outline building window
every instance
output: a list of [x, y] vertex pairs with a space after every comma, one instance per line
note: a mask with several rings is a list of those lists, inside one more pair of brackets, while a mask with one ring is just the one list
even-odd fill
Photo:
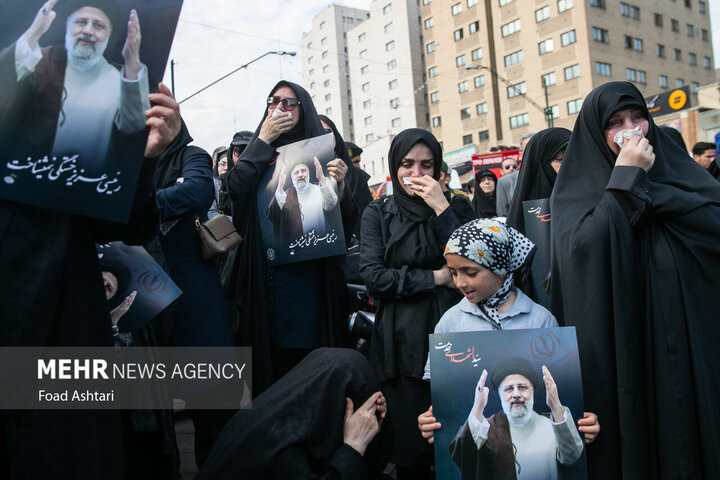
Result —
[[671, 30], [674, 32], [679, 32], [679, 21], [676, 19], [671, 19]]
[[368, 65], [365, 65], [361, 67], [360, 72], [361, 74], [365, 74], [368, 73], [369, 69]]
[[513, 2], [515, 0], [499, 0], [499, 6], [501, 7]]
[[558, 6], [558, 12], [561, 13], [573, 7], [573, 0], [558, 0], [557, 4]]
[[392, 5], [390, 4], [388, 4], [383, 7], [383, 14], [389, 14], [392, 10]]
[[680, 49], [674, 48], [673, 51], [673, 59], [676, 61], [681, 61], [682, 59], [682, 52]]
[[608, 30], [596, 27], [592, 27], [592, 36], [595, 41], [605, 43], [609, 43], [609, 37]]
[[543, 41], [538, 44], [539, 54], [542, 55], [550, 52], [553, 51], [554, 47], [554, 43], [552, 38]]
[[477, 104], [476, 107], [476, 111], [477, 115], [487, 114], [487, 102], [482, 102], [484, 103]]
[[316, 83], [312, 82], [310, 84], [310, 89], [314, 89], [315, 88], [315, 84]]
[[467, 7], [470, 8], [474, 6], [478, 3], [478, 0], [467, 0]]
[[654, 20], [654, 25], [658, 27], [663, 27], [663, 18], [662, 14], [655, 13], [653, 14]]
[[369, 143], [374, 141], [374, 135], [375, 134], [371, 133], [365, 136], [366, 143]]
[[326, 45], [327, 41], [327, 37], [323, 37], [321, 40], [321, 45]]
[[708, 41], [709, 39], [709, 34], [707, 29], [701, 29], [701, 39], [704, 41]]
[[659, 81], [659, 87], [662, 88], [667, 88], [668, 86], [668, 77], [664, 75], [659, 75], [658, 79]]
[[572, 44], [576, 42], [576, 34], [574, 28], [573, 30], [566, 32], [561, 35], [561, 46], [563, 47]]
[[462, 139], [463, 141], [463, 145], [467, 145], [472, 144], [472, 134], [467, 134], [469, 135], [463, 135]]
[[501, 26], [501, 33], [503, 37], [508, 36], [520, 30], [521, 26], [520, 20], [518, 19]]
[[432, 28], [434, 23], [433, 21], [433, 17], [431, 17], [424, 20], [424, 27], [426, 30]]
[[398, 80], [396, 79], [394, 79], [389, 82], [388, 83], [388, 87], [390, 90], [398, 88]]
[[635, 81], [645, 84], [646, 82], [646, 72], [641, 70], [631, 69], [633, 68], [626, 68], [626, 76], [628, 81]]
[[686, 8], [691, 8], [691, 0], [684, 0], [684, 4]]
[[464, 66], [466, 63], [466, 57], [463, 53], [463, 55], [457, 56], [456, 59], [456, 66], [459, 67]]
[[390, 104], [390, 108], [395, 109], [399, 108], [399, 98], [397, 97], [392, 99], [391, 99], [389, 103]]
[[594, 7], [599, 8], [605, 9], [605, 0], [590, 0], [590, 6]]
[[363, 83], [361, 87], [362, 91], [367, 92], [365, 91], [369, 91], [370, 87], [370, 82], [365, 82], [367, 83]]
[[307, 43], [307, 49], [311, 49], [312, 47], [312, 42], [308, 42], [310, 43]]
[[479, 31], [479, 23], [480, 22], [476, 21], [470, 24], [469, 25], [469, 34], [473, 34]]
[[469, 89], [469, 82], [467, 81], [463, 81], [459, 83], [458, 84], [458, 92], [461, 93], [467, 92]]
[[439, 100], [439, 92], [432, 92], [430, 95], [430, 99], [431, 103], [437, 103]]
[[393, 128], [397, 128], [401, 126], [401, 118], [399, 117], [395, 118], [394, 117], [391, 121], [391, 127]]
[[457, 3], [451, 6], [451, 12], [453, 16], [455, 16], [462, 12], [462, 5], [461, 3]]
[[331, 80], [327, 79], [323, 82], [323, 86], [325, 87], [329, 87], [330, 83], [330, 81]]
[[329, 94], [324, 95], [326, 96], [324, 97], [326, 102], [332, 101], [331, 100], [331, 94], [327, 93]]
[[582, 99], [578, 99], [567, 102], [567, 106], [568, 114], [571, 115], [575, 114], [579, 112], [582, 106]]
[[359, 52], [359, 58], [366, 58], [367, 54], [367, 50], [365, 49]]
[[365, 41], [366, 37], [366, 33], [362, 33], [358, 35], [358, 42], [362, 42]]
[[425, 5], [429, 4], [432, 1], [430, 0], [422, 0], [422, 4]]
[[638, 38], [634, 38], [633, 41], [633, 49], [637, 51], [641, 52], [644, 50], [643, 45], [643, 40]]
[[536, 10], [535, 11], [536, 22], [540, 22], [549, 18], [550, 16], [550, 11], [549, 6], [546, 6]]
[[555, 85], [556, 83], [556, 76], [555, 72], [551, 72], [549, 73], [541, 76], [541, 86], [548, 86]]
[[676, 88], [680, 88], [684, 86], [684, 80], [679, 78], [677, 78], [675, 84], [676, 82]]
[[368, 116], [364, 118], [364, 125], [367, 126], [371, 125], [372, 123], [372, 116]]
[[309, 64], [313, 63], [314, 59], [314, 57], [313, 56], [309, 56], [307, 60], [308, 65]]
[[390, 50], [394, 49], [395, 45], [395, 44], [394, 40], [390, 41], [391, 42], [386, 43], [385, 47], [386, 51], [390, 51]]
[[322, 71], [324, 73], [328, 73], [329, 69], [329, 67], [330, 66], [327, 65], [323, 66]]
[[512, 129], [528, 125], [529, 123], [529, 113], [524, 113], [519, 115], [513, 116], [510, 117], [510, 128]]
[[434, 66], [428, 69], [428, 77], [431, 78], [432, 78], [438, 75], [438, 70], [437, 66]]
[[504, 62], [506, 67], [519, 63], [523, 61], [523, 52], [524, 51], [520, 50], [518, 51], [505, 56], [504, 58]]
[[712, 67], [712, 63], [710, 57], [704, 56], [703, 59], [703, 66], [705, 69], [709, 69]]
[[441, 116], [434, 116], [436, 117], [432, 117], [432, 126], [436, 128], [441, 126], [442, 125]]
[[697, 92], [699, 85], [697, 82], [691, 82], [691, 93], [697, 94]]
[[466, 108], [461, 109], [460, 114], [461, 120], [463, 120], [467, 119], [471, 117], [471, 109], [470, 107], [466, 107]]
[[601, 76], [611, 77], [611, 64], [600, 62], [595, 62], [596, 69], [596, 73]]
[[390, 22], [384, 26], [384, 31], [385, 33], [389, 33], [393, 31], [393, 22]]
[[637, 82], [639, 83], [646, 84], [646, 72], [642, 70], [638, 70], [637, 73]]
[[692, 66], [696, 66], [697, 64], [697, 58], [695, 53], [689, 53], [688, 56], [689, 60], [689, 64]]
[[474, 77], [474, 87], [477, 88], [481, 87], [485, 85], [485, 80], [484, 75], [482, 75]]
[[428, 54], [434, 52], [436, 48], [436, 45], [434, 41], [430, 41], [426, 46], [426, 51]]
[[333, 115], [332, 114], [332, 107], [327, 107], [325, 111], [327, 116]]
[[397, 63], [395, 59], [393, 59], [387, 63], [387, 70], [392, 70], [396, 68], [397, 67]]
[[481, 59], [483, 55], [483, 53], [482, 48], [478, 48], [471, 51], [471, 57], [473, 61], [476, 61]]
[[363, 101], [363, 107], [364, 109], [368, 109], [371, 108], [372, 102], [370, 99]]
[[455, 30], [453, 34], [454, 40], [457, 41], [461, 40], [463, 37], [463, 29], [461, 28], [462, 29]]
[[620, 11], [621, 15], [632, 18], [639, 21], [640, 17], [639, 8], [636, 6], [630, 5], [621, 1], [620, 6]]
[[576, 64], [569, 67], [564, 68], [564, 76], [566, 81], [569, 80], [576, 78], [580, 76], [579, 68], [579, 64]]
[[325, 28], [326, 22], [324, 21], [322, 21], [319, 26], [320, 30], [323, 30]]
[[478, 133], [479, 142], [482, 142], [489, 141], [489, 130], [485, 130]]
[[689, 37], [693, 37], [694, 35], [694, 29], [693, 25], [689, 24], [686, 25], [687, 36]]
[[310, 69], [308, 73], [310, 74], [308, 75], [312, 75], [310, 76], [314, 75], [314, 69]]
[[657, 44], [656, 47], [656, 52], [657, 56], [661, 58], [665, 58], [665, 45], [661, 44]]
[[526, 94], [526, 82], [521, 82], [507, 87], [507, 94], [508, 98], [512, 98], [516, 96]]
[[552, 114], [552, 118], [556, 119], [559, 118], [559, 106], [557, 105], [552, 105], [554, 106], [550, 106], [550, 107]]
[[706, 12], [706, 3], [703, 1], [699, 1], [698, 4], [698, 11], [703, 14], [707, 13]]

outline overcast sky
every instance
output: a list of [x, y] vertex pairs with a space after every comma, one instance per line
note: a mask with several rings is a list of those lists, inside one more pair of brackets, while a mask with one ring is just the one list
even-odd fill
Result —
[[[175, 62], [175, 92], [179, 101], [229, 72], [270, 50], [284, 50], [298, 52], [295, 57], [269, 55], [182, 104], [181, 112], [197, 145], [211, 152], [216, 146], [229, 144], [234, 132], [241, 130], [255, 130], [260, 120], [269, 91], [280, 78], [301, 83], [300, 41], [302, 33], [310, 30], [313, 16], [327, 8], [329, 0], [185, 0], [170, 56]], [[708, 4], [711, 12], [715, 65], [720, 65], [720, 1], [710, 0]], [[334, 3], [368, 10], [370, 0], [345, 0]], [[169, 64], [165, 76], [166, 83], [170, 86], [170, 69]]]

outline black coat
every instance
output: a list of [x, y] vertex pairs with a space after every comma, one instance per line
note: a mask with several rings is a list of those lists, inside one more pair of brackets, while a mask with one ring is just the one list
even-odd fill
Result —
[[[720, 305], [720, 241], [720, 186], [672, 140], [655, 126], [646, 108], [642, 94], [630, 83], [612, 82], [594, 89], [584, 101], [551, 198], [553, 263], [552, 292], [553, 313], [561, 324], [576, 326], [577, 331], [586, 410], [597, 413], [603, 430], [587, 451], [590, 478], [710, 478], [720, 470], [720, 412], [704, 403], [720, 396], [720, 372], [715, 363], [720, 334], [717, 322]], [[649, 117], [648, 139], [657, 158], [648, 173], [638, 167], [614, 166], [615, 157], [605, 139], [604, 126], [614, 111], [637, 106]]]

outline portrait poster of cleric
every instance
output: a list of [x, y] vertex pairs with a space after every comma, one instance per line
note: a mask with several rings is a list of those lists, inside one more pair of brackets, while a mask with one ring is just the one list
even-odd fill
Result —
[[346, 248], [336, 181], [328, 174], [327, 164], [335, 158], [332, 133], [277, 147], [278, 156], [266, 171], [258, 192], [258, 205], [264, 249], [268, 263], [274, 266], [319, 258], [345, 254]]
[[435, 432], [434, 442], [437, 478], [443, 480], [516, 479], [523, 480], [587, 479], [584, 450], [584, 439], [577, 429], [577, 420], [583, 417], [582, 385], [575, 328], [571, 327], [557, 328], [430, 334], [431, 389], [433, 413], [442, 427]]
[[8, 200], [119, 222], [127, 222], [142, 162], [147, 133], [144, 112], [150, 108], [148, 93], [155, 92], [163, 75], [183, 0], [16, 0], [0, 2], [0, 197]]
[[131, 332], [143, 326], [178, 298], [183, 293], [169, 276], [142, 246], [129, 246], [121, 242], [112, 242], [104, 245], [96, 245], [111, 319], [121, 332]]

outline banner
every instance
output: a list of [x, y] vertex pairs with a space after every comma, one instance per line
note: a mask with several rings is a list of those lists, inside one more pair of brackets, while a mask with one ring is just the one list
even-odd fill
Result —
[[183, 0], [111, 0], [87, 2], [76, 0], [62, 0], [49, 9], [43, 0], [18, 0], [3, 3], [0, 7], [0, 198], [51, 209], [120, 222], [127, 223], [142, 163], [147, 136], [145, 111], [150, 107], [148, 96], [162, 78]]

